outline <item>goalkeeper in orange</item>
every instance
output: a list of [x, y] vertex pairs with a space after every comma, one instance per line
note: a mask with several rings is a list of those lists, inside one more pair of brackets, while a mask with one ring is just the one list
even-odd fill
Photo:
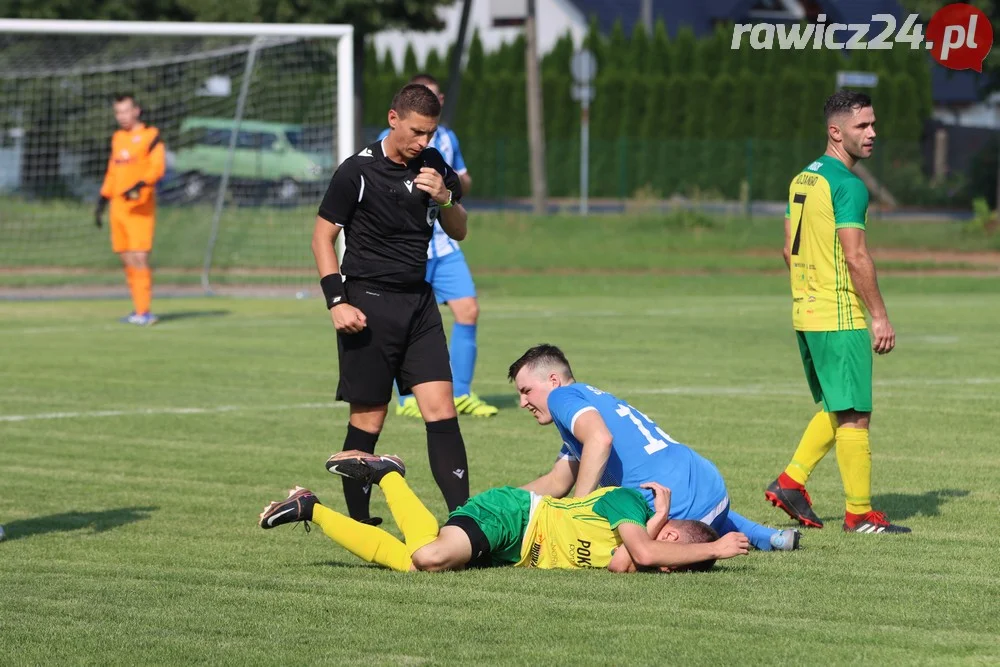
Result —
[[139, 121], [141, 109], [132, 94], [117, 95], [113, 105], [115, 118], [120, 128], [111, 138], [111, 154], [95, 212], [95, 225], [102, 228], [105, 208], [110, 204], [110, 225], [112, 248], [121, 258], [134, 307], [130, 315], [121, 320], [125, 323], [146, 326], [155, 324], [157, 319], [150, 311], [152, 292], [152, 276], [149, 264], [149, 255], [152, 249], [155, 223], [155, 185], [165, 173], [165, 150], [158, 130]]

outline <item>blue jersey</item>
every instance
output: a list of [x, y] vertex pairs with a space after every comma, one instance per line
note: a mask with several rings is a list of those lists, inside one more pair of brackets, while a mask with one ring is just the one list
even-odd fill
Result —
[[[619, 486], [637, 488], [643, 482], [656, 481], [671, 490], [670, 518], [701, 520], [709, 524], [728, 507], [727, 491], [721, 475], [715, 465], [688, 447], [674, 440], [646, 415], [613, 395], [580, 382], [554, 389], [548, 397], [548, 409], [563, 440], [560, 457], [579, 462], [584, 446], [573, 434], [573, 427], [580, 416], [589, 411], [597, 411], [612, 435], [612, 450], [601, 481], [601, 486]], [[643, 489], [647, 502], [652, 507], [653, 493]]]
[[[438, 150], [448, 165], [459, 175], [465, 174], [467, 170], [457, 137], [451, 129], [439, 126], [428, 145]], [[458, 243], [451, 239], [443, 229], [439, 221], [435, 221], [433, 233], [428, 249], [428, 259], [435, 259], [459, 251]], [[379, 135], [378, 140], [383, 140], [388, 134], [390, 130], [386, 129]]]

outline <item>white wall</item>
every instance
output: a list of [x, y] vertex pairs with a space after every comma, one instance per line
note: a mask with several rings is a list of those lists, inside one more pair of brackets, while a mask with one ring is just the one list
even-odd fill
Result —
[[983, 102], [956, 110], [945, 107], [939, 107], [934, 110], [933, 115], [934, 119], [949, 124], [962, 126], [1000, 129], [1000, 93], [993, 93]]
[[[429, 51], [436, 48], [442, 57], [446, 55], [448, 46], [457, 39], [463, 1], [457, 0], [453, 6], [437, 10], [446, 25], [445, 29], [438, 32], [419, 32], [392, 30], [376, 33], [373, 37], [377, 51], [381, 57], [386, 50], [390, 51], [397, 68], [402, 67], [404, 55], [408, 44], [412, 44], [419, 64], [422, 66]], [[586, 20], [569, 0], [537, 0], [537, 17], [539, 48], [543, 54], [549, 51], [569, 29], [577, 45], [581, 44], [587, 30]], [[494, 51], [504, 43], [516, 40], [522, 29], [518, 27], [506, 28], [492, 28], [490, 0], [473, 0], [470, 12], [468, 30], [468, 41], [472, 38], [473, 31], [477, 29], [486, 51]]]

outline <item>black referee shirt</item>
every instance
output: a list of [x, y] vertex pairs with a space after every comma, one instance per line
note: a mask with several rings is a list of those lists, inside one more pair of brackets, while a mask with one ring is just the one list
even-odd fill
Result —
[[348, 279], [370, 280], [387, 285], [412, 286], [424, 283], [428, 248], [440, 207], [427, 194], [414, 185], [413, 180], [424, 166], [436, 169], [443, 176], [446, 188], [452, 191], [454, 203], [458, 203], [462, 195], [459, 178], [435, 148], [428, 148], [405, 166], [386, 158], [380, 141], [370, 145], [341, 164], [333, 176], [319, 209], [319, 216], [343, 228], [346, 235], [341, 273]]

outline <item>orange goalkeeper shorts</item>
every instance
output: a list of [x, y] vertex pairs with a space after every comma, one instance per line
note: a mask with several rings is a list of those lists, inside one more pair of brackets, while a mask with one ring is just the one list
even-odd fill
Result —
[[112, 219], [110, 223], [112, 248], [115, 253], [130, 252], [150, 252], [152, 248], [155, 224], [155, 217], [144, 217], [130, 216], [124, 218]]

